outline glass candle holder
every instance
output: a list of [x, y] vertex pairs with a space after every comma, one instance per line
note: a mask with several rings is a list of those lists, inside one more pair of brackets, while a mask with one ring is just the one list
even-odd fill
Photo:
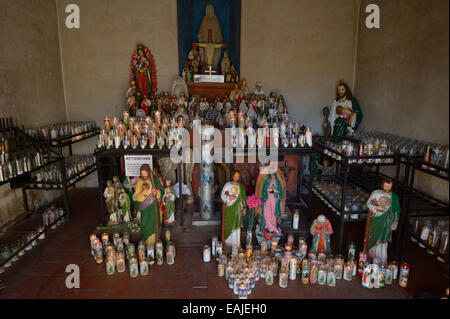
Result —
[[297, 270], [297, 258], [295, 257], [291, 257], [289, 261], [289, 279], [292, 280], [296, 280]]
[[327, 273], [328, 272], [324, 269], [318, 269], [317, 282], [320, 285], [326, 285]]
[[279, 277], [279, 287], [283, 288], [287, 288], [288, 284], [288, 274], [283, 272], [280, 272]]
[[116, 256], [116, 261], [117, 271], [120, 273], [124, 272], [126, 270], [125, 261], [125, 254], [122, 252], [118, 252]]
[[310, 283], [311, 285], [315, 285], [317, 283], [318, 267], [318, 262], [315, 260], [310, 262]]
[[265, 278], [265, 284], [268, 285], [273, 285], [273, 280], [274, 276], [273, 275], [273, 271], [271, 267], [269, 266], [267, 270], [266, 269]]
[[144, 276], [148, 275], [149, 271], [148, 261], [147, 258], [143, 258], [143, 259], [139, 261], [140, 267], [140, 275]]
[[234, 283], [233, 292], [235, 295], [239, 295], [239, 288], [241, 284], [241, 280], [239, 279], [235, 279]]
[[133, 278], [138, 276], [139, 274], [138, 261], [136, 257], [131, 257], [129, 261], [129, 265], [130, 277], [132, 277]]
[[225, 265], [221, 262], [219, 262], [218, 267], [218, 275], [219, 277], [223, 277], [225, 274]]
[[163, 265], [163, 246], [162, 242], [157, 242], [156, 245], [156, 250], [155, 255], [156, 253], [156, 259], [157, 265]]
[[166, 261], [168, 265], [173, 265], [175, 261], [174, 262], [175, 254], [175, 249], [173, 245], [169, 245], [167, 249], [166, 256]]
[[37, 234], [40, 234], [38, 238], [40, 240], [46, 239], [45, 238], [45, 227], [43, 225], [39, 225], [41, 226], [38, 226], [36, 230]]
[[351, 281], [353, 277], [352, 274], [352, 267], [347, 261], [344, 265], [344, 268], [343, 279], [347, 281]]
[[211, 251], [209, 246], [207, 245], [206, 244], [203, 248], [203, 262], [208, 263], [211, 261]]
[[343, 265], [339, 264], [341, 263], [336, 263], [334, 266], [334, 270], [336, 277], [336, 279], [342, 279], [343, 273]]
[[98, 240], [96, 244], [95, 255], [95, 259], [97, 263], [97, 264], [101, 264], [103, 261], [103, 251], [102, 242]]
[[228, 280], [228, 284], [230, 289], [234, 289], [235, 275], [234, 273], [230, 273], [229, 276]]
[[114, 275], [115, 273], [115, 260], [113, 256], [108, 256], [106, 260], [106, 271], [107, 275]]
[[329, 270], [327, 273], [327, 285], [331, 287], [334, 287], [336, 284], [336, 275], [334, 271], [335, 270]]

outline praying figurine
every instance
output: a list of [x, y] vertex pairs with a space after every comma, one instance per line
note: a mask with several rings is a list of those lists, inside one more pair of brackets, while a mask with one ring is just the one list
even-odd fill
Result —
[[224, 185], [221, 194], [221, 198], [223, 202], [222, 227], [222, 242], [227, 246], [236, 246], [240, 247], [241, 230], [243, 217], [246, 213], [246, 191], [244, 186], [240, 181], [240, 171], [235, 171], [232, 176], [232, 180]]
[[163, 217], [164, 225], [168, 226], [169, 225], [174, 225], [175, 223], [175, 191], [172, 186], [172, 182], [170, 180], [166, 180], [166, 182], [164, 188], [164, 194], [161, 200], [161, 209]]
[[393, 181], [388, 177], [381, 182], [381, 190], [374, 190], [367, 201], [367, 206], [369, 210], [366, 227], [364, 243], [364, 250], [370, 258], [377, 258], [383, 263], [387, 263], [388, 257], [388, 243], [392, 241], [392, 232], [397, 229], [400, 213], [400, 203], [398, 195], [392, 192]]
[[330, 236], [334, 233], [330, 221], [323, 215], [319, 215], [313, 222], [310, 229], [310, 232], [313, 237], [312, 244], [310, 250], [316, 254], [321, 252], [327, 255], [331, 255], [331, 247]]

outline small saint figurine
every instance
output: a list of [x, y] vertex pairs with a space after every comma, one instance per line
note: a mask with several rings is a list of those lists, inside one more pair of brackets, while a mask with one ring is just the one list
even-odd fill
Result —
[[235, 171], [232, 176], [232, 181], [226, 183], [223, 188], [221, 194], [221, 198], [224, 204], [223, 206], [222, 223], [222, 242], [229, 246], [240, 246], [241, 228], [243, 224], [243, 217], [246, 213], [246, 193], [244, 185], [240, 181], [240, 171]]
[[188, 102], [185, 96], [184, 92], [180, 92], [180, 96], [178, 100], [178, 106], [181, 107], [185, 108], [187, 111]]
[[172, 186], [172, 182], [170, 180], [166, 180], [166, 182], [164, 188], [164, 194], [161, 200], [161, 209], [163, 216], [164, 225], [174, 225], [175, 223], [175, 191]]
[[234, 87], [232, 91], [230, 92], [229, 99], [231, 102], [235, 102], [238, 98], [241, 92], [241, 91], [238, 84], [234, 84]]
[[124, 222], [127, 223], [131, 221], [131, 201], [130, 197], [126, 191], [125, 188], [121, 188], [121, 191], [119, 196], [119, 200], [122, 216]]
[[247, 81], [244, 79], [241, 80], [241, 84], [240, 88], [245, 98], [249, 97], [250, 93], [250, 92], [247, 85]]
[[319, 215], [313, 222], [310, 229], [310, 232], [313, 237], [311, 248], [311, 252], [315, 253], [319, 253], [321, 252], [327, 255], [331, 255], [331, 248], [330, 237], [333, 233], [333, 230], [331, 224], [327, 218], [323, 215]]
[[228, 53], [229, 52], [225, 51], [224, 52], [221, 63], [221, 74], [224, 75], [225, 75], [230, 72], [231, 62], [229, 56], [228, 58]]
[[117, 224], [117, 220], [115, 204], [115, 191], [112, 180], [108, 180], [106, 183], [107, 187], [105, 189], [103, 194], [105, 198], [106, 208], [109, 215], [109, 220], [108, 224], [110, 225]]
[[364, 241], [364, 251], [367, 252], [370, 258], [378, 258], [383, 263], [387, 263], [388, 255], [387, 256], [388, 243], [392, 241], [392, 231], [397, 229], [401, 209], [398, 195], [392, 192], [393, 181], [388, 177], [381, 182], [381, 190], [374, 190], [367, 201], [367, 206], [369, 210]]
[[332, 131], [330, 120], [329, 122], [330, 111], [328, 107], [324, 107], [322, 112], [323, 112], [324, 117], [324, 121], [322, 125], [322, 132], [323, 136], [328, 137], [331, 135], [331, 129]]
[[256, 90], [254, 92], [255, 95], [263, 95], [265, 94], [263, 90], [262, 91], [262, 86], [261, 82], [257, 82], [256, 85]]

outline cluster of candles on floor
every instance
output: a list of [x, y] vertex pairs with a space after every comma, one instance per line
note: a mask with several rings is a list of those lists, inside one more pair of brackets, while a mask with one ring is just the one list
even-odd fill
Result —
[[[329, 256], [321, 252], [317, 253], [309, 252], [306, 241], [300, 237], [298, 244], [298, 249], [294, 251], [294, 235], [289, 235], [288, 240], [283, 249], [276, 241], [263, 242], [260, 249], [256, 250], [251, 244], [247, 244], [245, 252], [237, 246], [233, 246], [231, 255], [227, 256], [223, 251], [222, 242], [218, 241], [217, 237], [213, 237], [211, 247], [207, 245], [203, 248], [203, 262], [211, 262], [211, 253], [218, 263], [218, 277], [225, 277], [230, 289], [241, 299], [246, 299], [255, 287], [255, 283], [261, 279], [269, 286], [276, 282], [274, 278], [278, 276], [278, 285], [282, 288], [287, 288], [289, 280], [293, 281], [299, 279], [305, 285], [335, 286], [337, 280], [343, 279], [350, 282], [357, 275], [362, 277], [362, 286], [368, 288], [380, 288], [392, 284], [397, 278], [399, 269], [397, 263], [394, 261], [386, 265], [375, 259], [371, 265], [367, 261], [367, 255], [361, 252], [358, 263], [355, 258], [356, 247], [354, 243], [349, 243], [347, 263], [343, 255]], [[399, 283], [400, 287], [406, 287], [409, 274], [409, 264], [403, 263], [400, 270]]]
[[38, 240], [42, 240], [46, 238], [46, 233], [59, 227], [64, 221], [64, 210], [61, 208], [56, 208], [52, 206], [42, 213], [43, 220], [43, 224], [37, 226], [35, 231], [30, 231], [23, 235], [24, 236], [15, 242], [9, 245], [4, 244], [0, 245], [0, 264], [12, 256], [14, 256], [0, 268], [0, 273], [4, 273], [5, 269], [11, 267], [13, 262], [19, 260], [19, 257], [23, 256], [25, 252], [30, 250], [38, 244]]
[[[100, 238], [95, 234], [90, 234], [90, 243], [91, 253], [98, 265], [105, 261], [106, 271], [107, 275], [113, 275], [117, 272], [122, 273], [126, 271], [126, 259], [128, 262], [130, 277], [136, 277], [140, 275], [144, 276], [149, 274], [149, 269], [155, 265], [164, 265], [164, 251], [163, 244], [160, 240], [154, 245], [146, 246], [141, 240], [138, 244], [136, 254], [136, 247], [134, 243], [130, 242], [130, 233], [124, 232], [122, 238], [118, 232], [113, 233], [113, 241], [111, 244], [108, 233], [103, 233]], [[166, 245], [166, 264], [171, 265], [175, 264], [175, 246], [171, 239], [171, 235], [170, 231], [166, 231], [165, 237]]]

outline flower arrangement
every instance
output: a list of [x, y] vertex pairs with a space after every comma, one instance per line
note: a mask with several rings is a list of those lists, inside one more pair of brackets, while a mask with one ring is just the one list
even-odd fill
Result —
[[247, 206], [249, 209], [250, 215], [250, 219], [248, 229], [251, 230], [253, 229], [254, 220], [254, 216], [260, 206], [261, 206], [262, 202], [260, 198], [259, 198], [254, 194], [247, 197]]

